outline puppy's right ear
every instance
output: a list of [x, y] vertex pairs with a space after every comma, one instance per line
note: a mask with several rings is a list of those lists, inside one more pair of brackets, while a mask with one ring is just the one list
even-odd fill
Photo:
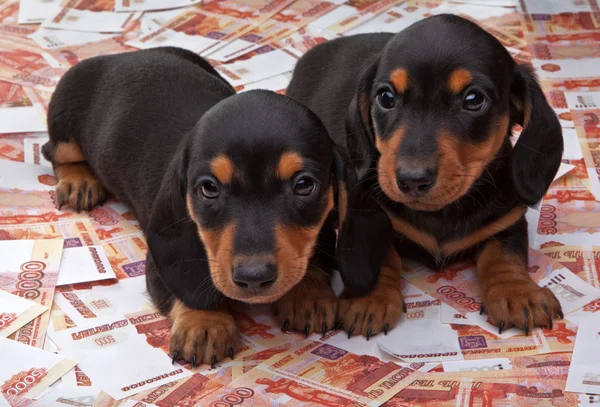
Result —
[[357, 181], [355, 172], [347, 166], [348, 160], [347, 153], [337, 146], [334, 149], [334, 174], [336, 178], [336, 205], [338, 217], [337, 221], [338, 235], [336, 248], [337, 268], [340, 273], [346, 293], [355, 296], [365, 295], [374, 288], [377, 283], [379, 274], [393, 241], [393, 231], [391, 223], [387, 215], [371, 197], [366, 196]]
[[348, 197], [349, 201], [346, 217], [339, 230], [336, 252], [338, 260], [338, 269], [344, 283], [345, 292], [354, 296], [363, 296], [376, 287], [381, 269], [392, 245], [394, 233], [391, 223], [387, 215], [375, 201], [375, 200], [355, 190], [350, 192]]
[[356, 172], [357, 179], [359, 182], [364, 179], [372, 164], [374, 148], [375, 148], [375, 136], [370, 115], [371, 103], [372, 86], [378, 67], [379, 55], [371, 63], [366, 66], [359, 77], [356, 94], [351, 102], [346, 118], [346, 145], [351, 161], [352, 166]]
[[171, 293], [189, 307], [195, 309], [214, 309], [221, 303], [223, 296], [213, 285], [206, 252], [198, 234], [196, 225], [188, 212], [186, 202], [187, 188], [186, 171], [187, 154], [178, 154], [167, 170], [167, 174], [163, 179], [152, 208], [150, 218], [144, 230], [146, 235], [150, 253], [163, 283]]

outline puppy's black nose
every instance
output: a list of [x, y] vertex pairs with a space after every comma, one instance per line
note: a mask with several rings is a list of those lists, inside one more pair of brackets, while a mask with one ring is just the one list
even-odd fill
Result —
[[275, 264], [261, 260], [256, 261], [248, 260], [234, 266], [232, 277], [235, 284], [244, 289], [247, 289], [253, 291], [260, 291], [265, 289], [272, 285], [277, 278], [277, 268]]
[[399, 189], [404, 193], [411, 196], [418, 197], [425, 195], [433, 186], [436, 180], [436, 170], [429, 168], [424, 168], [410, 169], [398, 168], [396, 171], [396, 179]]

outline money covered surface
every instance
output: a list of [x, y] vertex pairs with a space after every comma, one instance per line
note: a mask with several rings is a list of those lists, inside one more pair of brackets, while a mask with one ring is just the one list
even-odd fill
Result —
[[[7, 0], [0, 2], [0, 406], [404, 406], [600, 406], [600, 178], [598, 152], [600, 142], [600, 3], [596, 0], [383, 0], [379, 1], [329, 0]], [[560, 170], [538, 206], [527, 211], [529, 227], [528, 273], [538, 286], [548, 288], [561, 304], [563, 315], [549, 326], [533, 328], [528, 334], [515, 327], [501, 331], [482, 309], [482, 293], [472, 261], [444, 265], [437, 273], [418, 262], [403, 259], [401, 288], [406, 308], [395, 327], [370, 338], [340, 330], [305, 335], [284, 329], [268, 307], [245, 304], [231, 312], [239, 331], [236, 354], [213, 365], [174, 361], [169, 346], [171, 323], [152, 303], [146, 289], [146, 258], [148, 243], [129, 207], [111, 197], [104, 205], [78, 212], [60, 205], [56, 191], [57, 179], [41, 148], [48, 140], [46, 117], [51, 96], [66, 70], [89, 58], [169, 45], [184, 48], [204, 57], [239, 92], [262, 88], [284, 94], [298, 60], [315, 46], [340, 37], [377, 32], [398, 32], [427, 17], [450, 12], [475, 22], [497, 38], [517, 62], [533, 66], [547, 99], [560, 121], [565, 147]]]

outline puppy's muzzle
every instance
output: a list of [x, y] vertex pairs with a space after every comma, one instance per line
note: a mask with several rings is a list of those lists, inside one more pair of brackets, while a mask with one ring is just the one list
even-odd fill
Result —
[[277, 278], [277, 266], [273, 261], [262, 258], [249, 258], [235, 264], [232, 273], [232, 280], [237, 286], [251, 294], [260, 294], [273, 285]]
[[437, 173], [436, 169], [428, 167], [420, 167], [414, 168], [398, 167], [396, 170], [396, 182], [400, 191], [408, 196], [417, 197], [421, 197], [427, 194], [430, 189], [434, 186], [437, 178]]

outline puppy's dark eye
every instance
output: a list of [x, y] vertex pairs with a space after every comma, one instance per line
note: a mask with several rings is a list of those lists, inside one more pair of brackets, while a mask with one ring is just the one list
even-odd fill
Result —
[[395, 104], [395, 97], [394, 93], [390, 90], [386, 88], [385, 88], [378, 91], [377, 99], [380, 106], [384, 109], [388, 110], [394, 108]]
[[219, 191], [218, 187], [215, 182], [208, 180], [206, 180], [202, 182], [201, 186], [200, 191], [203, 197], [207, 199], [213, 199], [218, 197], [219, 195]]
[[483, 110], [487, 104], [487, 100], [486, 96], [482, 93], [476, 90], [471, 90], [467, 92], [463, 101], [463, 105], [464, 109], [475, 112]]
[[317, 189], [317, 185], [315, 181], [311, 178], [306, 176], [303, 176], [297, 180], [294, 186], [294, 194], [301, 196], [309, 196], [315, 193]]

